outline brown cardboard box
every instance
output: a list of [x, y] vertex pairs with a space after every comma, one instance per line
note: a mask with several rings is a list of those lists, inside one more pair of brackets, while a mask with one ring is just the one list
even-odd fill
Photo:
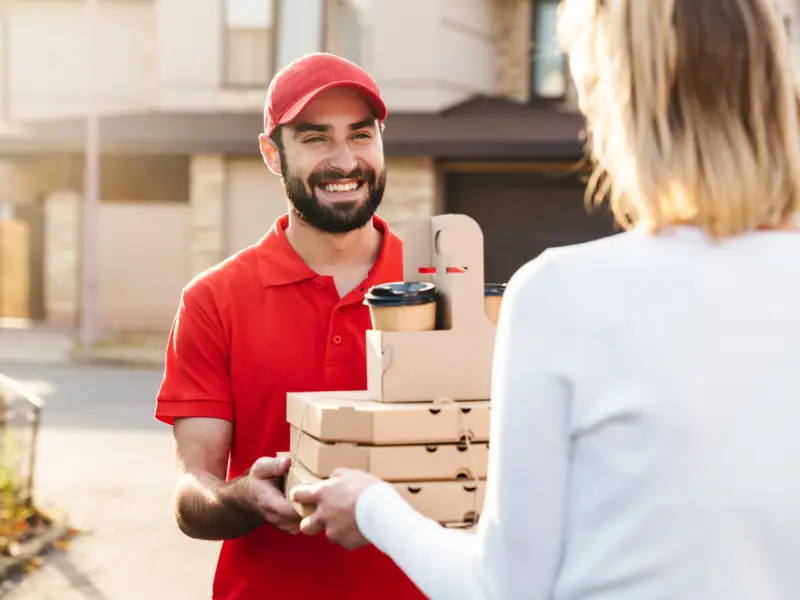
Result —
[[485, 479], [488, 465], [488, 443], [371, 446], [340, 442], [331, 443], [321, 441], [291, 426], [291, 455], [316, 476], [325, 478], [338, 468], [352, 468], [371, 473], [387, 481], [423, 481], [469, 479]]
[[489, 440], [490, 404], [488, 400], [453, 403], [422, 402], [418, 403], [381, 403], [369, 400], [367, 391], [359, 392], [332, 392], [290, 393], [287, 397], [287, 420], [294, 427], [323, 442], [346, 442], [379, 445], [459, 443], [468, 438], [474, 442], [485, 442]]
[[[383, 402], [417, 402], [437, 399], [464, 400], [480, 400], [490, 398], [490, 383], [496, 327], [487, 315], [484, 302], [483, 234], [476, 222], [465, 215], [447, 214], [408, 224], [404, 238], [404, 280], [433, 282], [440, 296], [440, 315], [436, 331], [384, 331], [370, 330], [366, 332], [368, 393], [370, 399]], [[430, 268], [436, 269], [432, 274], [425, 271]]]
[[[488, 308], [484, 297], [483, 234], [475, 221], [467, 216], [450, 214], [421, 220], [407, 226], [404, 238], [404, 282], [434, 283], [436, 290], [436, 330], [368, 330], [366, 336], [368, 390], [287, 394], [287, 419], [291, 427], [291, 452], [294, 462], [285, 482], [287, 493], [299, 482], [328, 478], [338, 467], [367, 471], [391, 483], [419, 511], [443, 523], [474, 521], [483, 503], [483, 487], [488, 465], [490, 403], [490, 383], [496, 326], [487, 312], [496, 312], [496, 302]], [[373, 321], [392, 329], [419, 327], [410, 312], [389, 310], [397, 319], [389, 319], [385, 309], [396, 299], [369, 297], [374, 306], [383, 302], [383, 318]], [[410, 286], [399, 286], [390, 292], [401, 292], [405, 308], [410, 306]], [[417, 302], [430, 302], [430, 298], [416, 297]]]
[[[446, 525], [475, 524], [483, 506], [485, 490], [485, 481], [411, 481], [409, 482], [396, 482], [392, 485], [413, 508], [425, 516]], [[301, 484], [312, 484], [322, 480], [296, 461], [286, 477], [287, 496], [293, 488]], [[295, 508], [300, 515], [307, 516], [313, 512], [314, 506], [306, 506], [295, 503]]]

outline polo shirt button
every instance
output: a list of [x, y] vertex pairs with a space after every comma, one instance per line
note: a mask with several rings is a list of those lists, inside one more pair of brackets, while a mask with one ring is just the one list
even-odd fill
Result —
[[342, 337], [339, 335], [337, 334], [332, 337], [332, 339], [333, 343], [337, 345], [341, 344], [342, 342]]
[[320, 281], [316, 281], [315, 284], [318, 289], [322, 289], [324, 286], [324, 284]]
[[342, 314], [342, 310], [341, 308], [337, 308], [335, 311], [336, 316], [337, 315], [341, 315]]

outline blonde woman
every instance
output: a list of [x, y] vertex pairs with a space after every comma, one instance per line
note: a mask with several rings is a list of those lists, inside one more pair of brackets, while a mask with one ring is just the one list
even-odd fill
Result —
[[521, 269], [509, 284], [498, 329], [493, 381], [492, 440], [486, 504], [475, 534], [444, 529], [412, 510], [390, 485], [358, 471], [343, 471], [326, 483], [297, 491], [296, 499], [318, 505], [301, 527], [308, 535], [324, 531], [332, 541], [351, 549], [370, 542], [389, 555], [431, 599], [796, 600], [800, 593], [800, 235], [794, 223], [800, 208], [800, 124], [787, 40], [770, 0], [566, 0], [561, 8], [561, 30], [588, 127], [598, 175], [594, 189], [609, 197], [615, 213], [630, 231], [597, 242], [551, 250]]

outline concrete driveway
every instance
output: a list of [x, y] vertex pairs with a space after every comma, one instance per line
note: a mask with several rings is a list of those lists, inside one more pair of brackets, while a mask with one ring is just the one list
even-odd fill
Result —
[[40, 502], [69, 511], [73, 525], [84, 530], [66, 552], [54, 551], [44, 561], [42, 567], [19, 580], [0, 583], [0, 597], [5, 600], [210, 600], [214, 568], [219, 544], [189, 540], [179, 533], [170, 510], [175, 477], [171, 429], [152, 420], [153, 405], [160, 378], [160, 371], [75, 366], [0, 364], [0, 372], [34, 387], [46, 400], [41, 431], [36, 485]]

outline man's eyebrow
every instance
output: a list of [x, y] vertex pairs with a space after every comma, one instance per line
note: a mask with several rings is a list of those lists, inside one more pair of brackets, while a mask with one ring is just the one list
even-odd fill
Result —
[[327, 132], [332, 128], [328, 125], [318, 124], [307, 122], [301, 122], [296, 124], [293, 128], [296, 133], [302, 133], [311, 131], [316, 132]]
[[[293, 126], [295, 133], [299, 134], [307, 132], [318, 132], [323, 133], [328, 132], [333, 128], [329, 125], [306, 122], [299, 122]], [[354, 131], [365, 128], [375, 126], [375, 121], [372, 117], [358, 122], [350, 124], [348, 127], [349, 130]]]
[[375, 118], [369, 118], [349, 125], [349, 129], [352, 131], [369, 127], [375, 127]]

